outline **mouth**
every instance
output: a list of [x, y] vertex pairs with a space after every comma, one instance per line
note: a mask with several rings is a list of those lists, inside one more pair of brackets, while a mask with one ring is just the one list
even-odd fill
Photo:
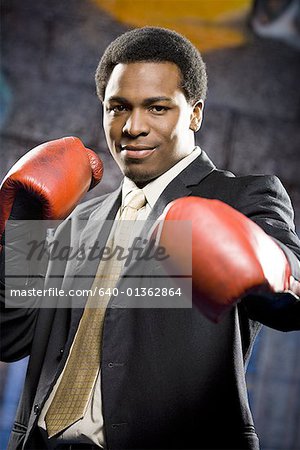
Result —
[[156, 149], [156, 147], [153, 147], [141, 145], [136, 144], [138, 145], [121, 145], [121, 151], [124, 157], [129, 158], [138, 159], [142, 159], [147, 157], [151, 155]]

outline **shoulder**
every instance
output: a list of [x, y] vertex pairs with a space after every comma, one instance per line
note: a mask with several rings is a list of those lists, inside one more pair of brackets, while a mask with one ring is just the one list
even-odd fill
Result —
[[209, 182], [213, 182], [217, 186], [227, 186], [232, 189], [236, 189], [240, 191], [257, 190], [257, 189], [262, 190], [280, 191], [283, 189], [283, 185], [277, 176], [273, 175], [256, 174], [242, 175], [238, 176], [229, 171], [215, 169], [210, 173], [206, 179]]
[[70, 218], [80, 218], [85, 219], [89, 218], [90, 214], [100, 206], [111, 194], [109, 194], [111, 193], [100, 196], [99, 196], [84, 202], [78, 205], [74, 210], [69, 217]]
[[271, 175], [254, 175], [236, 176], [229, 172], [215, 169], [196, 188], [192, 194], [208, 198], [217, 199], [228, 204], [254, 221], [262, 227], [268, 234], [272, 234], [276, 229], [290, 233], [295, 237], [294, 212], [290, 198], [285, 188], [277, 176]]
[[221, 170], [217, 168], [204, 151], [202, 151], [199, 157], [194, 160], [192, 164], [185, 169], [182, 174], [178, 177], [179, 181], [183, 181], [185, 185], [191, 189], [193, 195], [197, 195], [209, 198], [217, 198], [235, 207], [240, 197], [244, 197], [255, 192], [262, 195], [273, 192], [281, 193], [285, 191], [281, 183], [277, 177], [273, 175], [258, 174], [242, 175], [237, 175], [227, 170]]
[[286, 191], [278, 177], [274, 175], [249, 175], [237, 176], [230, 172], [216, 169], [203, 180], [203, 186], [200, 187], [209, 194], [209, 197], [213, 197], [218, 198], [223, 201], [238, 209], [241, 207], [245, 206], [245, 202], [251, 204], [256, 204], [261, 201], [269, 203], [271, 202], [277, 203], [282, 201], [290, 206], [290, 200]]
[[293, 209], [289, 195], [278, 177], [274, 175], [250, 175], [238, 177], [236, 179], [235, 185], [232, 190], [233, 200], [236, 204], [236, 208], [241, 210], [246, 215], [251, 216], [253, 212], [261, 214], [267, 211], [273, 211], [273, 213], [283, 216], [288, 223], [293, 222], [294, 216]]

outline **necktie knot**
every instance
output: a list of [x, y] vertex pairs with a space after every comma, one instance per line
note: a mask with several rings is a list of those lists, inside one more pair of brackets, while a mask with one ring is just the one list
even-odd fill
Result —
[[124, 207], [129, 207], [138, 210], [143, 207], [146, 203], [146, 199], [144, 193], [142, 189], [135, 189], [129, 193], [125, 198], [124, 203]]

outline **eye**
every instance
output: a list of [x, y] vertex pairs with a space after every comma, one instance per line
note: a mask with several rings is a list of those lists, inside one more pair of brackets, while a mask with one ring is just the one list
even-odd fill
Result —
[[122, 104], [118, 105], [117, 105], [109, 107], [108, 110], [110, 112], [119, 113], [125, 111], [127, 111], [127, 107], [124, 105], [120, 105]]
[[168, 107], [160, 105], [152, 105], [149, 109], [150, 111], [155, 113], [157, 114], [161, 114], [165, 112], [169, 109]]

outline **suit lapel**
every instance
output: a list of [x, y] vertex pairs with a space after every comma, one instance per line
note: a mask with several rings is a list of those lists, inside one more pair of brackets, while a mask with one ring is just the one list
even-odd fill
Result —
[[[80, 240], [80, 246], [82, 243], [87, 251], [97, 242], [101, 245], [105, 245], [107, 239], [115, 216], [121, 204], [121, 199], [122, 185], [120, 185], [118, 189], [109, 195], [90, 216], [85, 227]], [[74, 281], [78, 288], [82, 289], [83, 282], [88, 285], [93, 283], [94, 276], [97, 270], [100, 261], [96, 259], [93, 261], [88, 262], [84, 261], [76, 267]], [[70, 331], [68, 340], [72, 342], [87, 299], [83, 297], [79, 300], [83, 302], [78, 305], [78, 300], [72, 301], [73, 306], [71, 317]]]
[[[105, 244], [112, 226], [115, 217], [121, 203], [121, 198], [122, 184], [118, 189], [109, 195], [90, 215], [85, 226], [80, 239], [79, 246], [83, 244], [86, 251], [92, 248], [95, 243], [96, 242]], [[75, 271], [76, 275], [81, 273], [83, 268], [86, 266], [86, 261], [83, 261], [78, 264]]]

